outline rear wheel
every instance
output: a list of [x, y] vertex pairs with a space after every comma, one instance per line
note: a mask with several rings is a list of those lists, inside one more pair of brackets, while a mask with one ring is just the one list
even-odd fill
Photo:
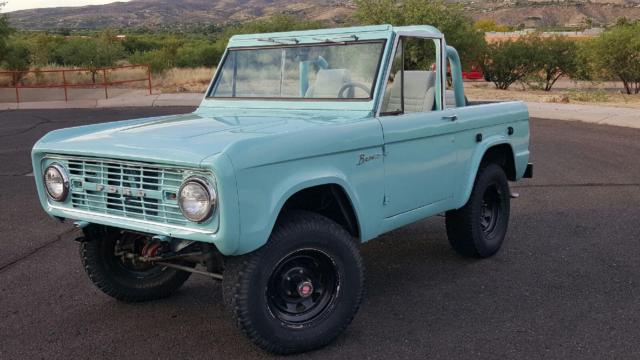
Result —
[[278, 223], [267, 244], [258, 250], [247, 255], [227, 258], [223, 284], [225, 302], [230, 308], [238, 326], [257, 345], [270, 352], [285, 354], [306, 351], [326, 345], [339, 335], [351, 321], [358, 309], [363, 295], [364, 287], [363, 263], [356, 244], [348, 232], [331, 220], [315, 213], [299, 211], [288, 214]]
[[149, 243], [149, 237], [138, 234], [123, 232], [117, 230], [99, 226], [92, 226], [85, 230], [85, 241], [80, 244], [80, 254], [84, 268], [93, 284], [106, 294], [121, 301], [130, 302], [140, 302], [168, 297], [188, 279], [191, 273], [148, 263], [136, 262], [119, 254], [127, 252], [137, 254]]
[[461, 209], [446, 212], [446, 224], [447, 234], [451, 245], [461, 255], [470, 257], [483, 258], [494, 255], [500, 248], [506, 235], [510, 211], [510, 199], [507, 178], [503, 169], [498, 164], [489, 164], [481, 167], [476, 178], [473, 190], [467, 203]]

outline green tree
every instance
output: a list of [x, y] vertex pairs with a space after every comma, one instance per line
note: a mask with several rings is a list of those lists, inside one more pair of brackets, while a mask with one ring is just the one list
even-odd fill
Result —
[[224, 50], [214, 44], [212, 44], [205, 42], [196, 42], [182, 47], [178, 50], [175, 65], [179, 67], [198, 67], [202, 66], [211, 67], [215, 66], [218, 62]]
[[585, 45], [583, 51], [587, 52], [591, 72], [594, 77], [608, 79], [616, 78], [622, 82], [627, 94], [640, 93], [640, 35], [640, 22], [631, 23], [629, 22], [619, 22], [621, 23], [604, 32], [597, 38]]
[[144, 65], [148, 65], [153, 73], [160, 73], [172, 67], [172, 59], [167, 58], [166, 52], [161, 49], [155, 49], [157, 50], [145, 51], [140, 51], [136, 52], [130, 56], [128, 60], [131, 64]]
[[118, 60], [122, 59], [124, 51], [120, 43], [115, 37], [111, 31], [108, 30], [103, 32], [96, 38], [89, 38], [81, 37], [69, 39], [60, 45], [55, 51], [54, 57], [57, 63], [66, 66], [85, 67], [91, 72], [93, 84], [95, 83], [99, 68], [114, 66]]
[[356, 0], [357, 8], [355, 14], [356, 19], [363, 24], [379, 24], [388, 23], [394, 25], [428, 24], [436, 27], [446, 35], [447, 43], [455, 47], [459, 51], [463, 65], [467, 67], [480, 62], [486, 45], [483, 33], [475, 29], [472, 20], [465, 15], [462, 8], [459, 4], [447, 3], [441, 0], [428, 1], [424, 0]]
[[525, 39], [528, 43], [529, 49], [532, 71], [529, 79], [534, 82], [545, 91], [550, 91], [556, 82], [563, 76], [571, 76], [577, 74], [580, 66], [580, 58], [578, 55], [578, 47], [575, 41], [569, 39], [563, 36], [543, 37], [538, 34], [534, 34]]
[[29, 49], [25, 43], [13, 39], [8, 42], [5, 49], [3, 64], [3, 67], [14, 72], [12, 82], [13, 85], [17, 84], [23, 77], [27, 73], [25, 73], [30, 67], [30, 54]]
[[107, 67], [114, 66], [118, 60], [122, 59], [124, 52], [121, 42], [116, 37], [114, 33], [110, 30], [104, 30], [98, 37], [96, 41], [97, 43], [97, 51], [95, 55], [94, 65], [98, 67]]
[[[10, 35], [13, 31], [9, 25], [8, 20], [5, 14], [0, 14], [0, 60], [1, 62], [6, 55], [7, 47], [7, 42]], [[4, 2], [0, 2], [0, 10], [5, 4]]]
[[533, 71], [534, 65], [531, 60], [533, 56], [534, 51], [527, 40], [520, 38], [521, 39], [498, 42], [489, 44], [482, 63], [483, 72], [489, 81], [493, 82], [498, 89], [506, 90], [514, 83], [522, 80]]
[[125, 52], [129, 54], [133, 54], [137, 52], [145, 52], [160, 49], [162, 48], [162, 44], [161, 40], [149, 36], [139, 35], [133, 35], [131, 36], [127, 36], [125, 40], [122, 43]]
[[24, 40], [28, 47], [31, 55], [31, 61], [33, 65], [40, 66], [44, 66], [55, 62], [55, 50], [64, 43], [64, 38], [60, 36], [56, 36], [45, 33], [36, 33], [34, 36]]
[[59, 47], [55, 49], [53, 57], [57, 64], [69, 67], [82, 67], [87, 66], [93, 63], [97, 52], [97, 44], [94, 39], [86, 38], [78, 38], [69, 39], [63, 42]]
[[221, 39], [225, 41], [233, 35], [242, 34], [263, 33], [289, 31], [315, 29], [326, 27], [327, 26], [318, 21], [302, 21], [292, 15], [282, 14], [277, 14], [267, 19], [248, 22], [232, 25], [226, 28], [222, 35]]

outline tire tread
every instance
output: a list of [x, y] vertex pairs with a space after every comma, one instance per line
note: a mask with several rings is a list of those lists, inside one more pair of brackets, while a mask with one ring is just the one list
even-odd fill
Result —
[[314, 342], [301, 347], [289, 347], [275, 343], [264, 337], [257, 332], [247, 310], [249, 296], [248, 291], [251, 285], [247, 274], [256, 270], [265, 254], [279, 246], [279, 242], [284, 240], [291, 234], [304, 230], [319, 230], [331, 232], [336, 239], [348, 239], [345, 243], [349, 246], [352, 253], [357, 255], [353, 259], [360, 270], [364, 268], [363, 262], [358, 249], [356, 241], [340, 225], [325, 217], [308, 211], [290, 211], [277, 223], [273, 233], [268, 242], [258, 250], [246, 255], [227, 258], [225, 264], [225, 281], [223, 281], [223, 296], [225, 304], [231, 311], [235, 323], [250, 340], [261, 348], [269, 352], [277, 354], [290, 354], [322, 347], [333, 341], [352, 321], [364, 297], [364, 274], [360, 274], [363, 280], [362, 288], [350, 312], [350, 317], [342, 322], [341, 326], [335, 329], [333, 333]]

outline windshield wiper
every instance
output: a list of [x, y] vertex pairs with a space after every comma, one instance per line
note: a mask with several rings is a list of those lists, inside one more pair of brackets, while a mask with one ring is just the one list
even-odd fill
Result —
[[270, 42], [283, 45], [298, 44], [299, 40], [295, 38], [282, 38], [278, 39], [270, 38], [259, 38], [256, 40], [261, 41]]
[[357, 41], [358, 37], [354, 34], [350, 35], [342, 36], [330, 38], [320, 38], [314, 37], [313, 39], [318, 41], [334, 43], [343, 43], [349, 40], [350, 41]]

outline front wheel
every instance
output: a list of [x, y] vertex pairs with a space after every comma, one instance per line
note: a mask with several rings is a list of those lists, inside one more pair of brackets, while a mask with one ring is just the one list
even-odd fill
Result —
[[255, 343], [262, 348], [273, 353], [286, 354], [306, 351], [326, 345], [339, 335], [352, 320], [359, 307], [364, 292], [364, 279], [362, 259], [353, 238], [341, 226], [327, 218], [313, 213], [300, 211], [287, 214], [276, 226], [267, 244], [258, 250], [246, 255], [228, 258], [225, 267], [223, 290], [225, 301], [230, 308], [238, 326]]
[[460, 254], [468, 257], [485, 258], [494, 255], [500, 248], [506, 235], [510, 212], [510, 193], [506, 175], [502, 167], [496, 164], [490, 164], [481, 167], [476, 178], [474, 186], [468, 202], [461, 208], [446, 213], [446, 228], [449, 241], [453, 248]]
[[80, 244], [80, 253], [83, 266], [89, 277], [96, 287], [106, 294], [123, 302], [140, 302], [168, 297], [188, 279], [191, 273], [169, 268], [163, 266], [137, 262], [124, 258], [117, 253], [125, 252], [138, 253], [151, 239], [147, 236], [119, 231], [111, 228], [93, 225], [84, 230], [86, 241]]

